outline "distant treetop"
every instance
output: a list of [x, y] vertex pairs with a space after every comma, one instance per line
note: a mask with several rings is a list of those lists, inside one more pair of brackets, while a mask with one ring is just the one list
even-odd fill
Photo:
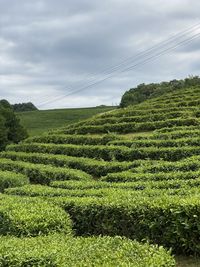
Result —
[[140, 103], [148, 99], [161, 96], [163, 94], [168, 92], [172, 92], [175, 90], [181, 89], [193, 86], [200, 86], [200, 77], [196, 76], [192, 76], [183, 80], [174, 80], [167, 82], [156, 83], [146, 84], [141, 84], [134, 88], [132, 88], [128, 91], [126, 91], [122, 97], [120, 105], [121, 109], [122, 108]]
[[12, 105], [14, 111], [17, 112], [31, 111], [38, 110], [37, 108], [33, 103], [29, 102], [27, 103], [21, 103]]

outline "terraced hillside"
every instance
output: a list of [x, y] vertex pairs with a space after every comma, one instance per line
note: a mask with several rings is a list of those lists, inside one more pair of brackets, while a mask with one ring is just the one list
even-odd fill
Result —
[[[90, 119], [52, 131], [47, 134], [30, 138], [18, 145], [10, 145], [6, 152], [0, 153], [0, 188], [2, 192], [0, 205], [2, 220], [1, 234], [16, 236], [12, 237], [7, 236], [1, 238], [0, 253], [0, 266], [20, 266], [29, 260], [33, 266], [32, 262], [42, 262], [43, 266], [156, 266], [170, 267], [175, 265], [174, 260], [166, 250], [153, 246], [136, 243], [145, 241], [155, 245], [163, 246], [167, 249], [172, 249], [173, 254], [200, 255], [199, 241], [200, 237], [200, 103], [200, 87], [192, 87], [186, 89], [175, 91], [124, 109], [119, 109], [98, 115]], [[22, 242], [27, 243], [25, 255], [21, 246]], [[101, 235], [110, 237], [88, 237]], [[120, 238], [115, 236], [122, 236], [130, 239]], [[39, 250], [31, 249], [38, 246]], [[41, 237], [28, 237], [42, 235]], [[49, 249], [44, 248], [49, 244]]]

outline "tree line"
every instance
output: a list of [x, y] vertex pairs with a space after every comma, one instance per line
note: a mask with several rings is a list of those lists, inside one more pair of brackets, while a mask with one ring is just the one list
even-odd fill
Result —
[[11, 143], [18, 143], [24, 139], [28, 137], [27, 131], [26, 130], [20, 123], [20, 121], [15, 114], [13, 108], [7, 100], [0, 100], [0, 151], [4, 149], [5, 149], [6, 145], [10, 144]]
[[12, 105], [14, 111], [17, 112], [31, 111], [38, 110], [37, 108], [33, 103], [29, 102], [27, 103], [20, 103]]

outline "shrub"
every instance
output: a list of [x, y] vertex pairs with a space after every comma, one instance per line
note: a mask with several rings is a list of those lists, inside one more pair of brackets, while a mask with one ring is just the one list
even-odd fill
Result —
[[27, 175], [32, 183], [36, 183], [47, 184], [54, 180], [70, 180], [68, 179], [77, 180], [90, 180], [92, 177], [88, 174], [82, 171], [66, 168], [57, 167], [57, 168], [50, 165], [37, 164], [33, 164], [21, 161], [13, 161], [9, 159], [0, 159], [0, 169], [5, 170], [12, 171], [16, 171], [21, 173]]
[[175, 267], [175, 261], [169, 253], [161, 247], [155, 246], [151, 246], [148, 244], [139, 244], [138, 242], [119, 237], [112, 238], [110, 237], [73, 238], [62, 235], [51, 235], [46, 237], [40, 237], [20, 239], [8, 237], [0, 239], [0, 265], [3, 267], [8, 266], [12, 267], [27, 266], [38, 266], [53, 267], [57, 266], [62, 267], [68, 266], [75, 267], [87, 266], [88, 267], [97, 266], [95, 267], [106, 266], [113, 267], [117, 266], [148, 267]]
[[0, 234], [3, 235], [27, 236], [34, 236], [42, 234], [47, 234], [53, 232], [60, 232], [71, 233], [71, 221], [68, 215], [60, 208], [44, 201], [40, 199], [21, 198], [15, 197], [9, 197], [1, 196], [0, 207], [0, 214], [1, 218], [0, 223]]
[[0, 192], [3, 192], [5, 188], [14, 187], [22, 186], [28, 184], [29, 184], [29, 179], [25, 175], [7, 171], [0, 171]]

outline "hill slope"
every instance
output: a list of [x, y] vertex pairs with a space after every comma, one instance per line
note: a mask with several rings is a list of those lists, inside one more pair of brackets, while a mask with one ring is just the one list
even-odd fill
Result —
[[[200, 87], [191, 87], [166, 94], [131, 107], [111, 111], [81, 122], [52, 131], [48, 134], [30, 138], [18, 145], [10, 145], [6, 152], [0, 154], [0, 168], [2, 172], [9, 171], [15, 176], [14, 171], [23, 176], [24, 185], [18, 186], [19, 177], [10, 185], [19, 187], [5, 189], [5, 197], [21, 199], [22, 195], [31, 201], [40, 201], [41, 197], [47, 201], [49, 205], [55, 204], [68, 213], [73, 222], [73, 228], [77, 235], [119, 235], [140, 241], [146, 241], [172, 249], [174, 254], [199, 254], [200, 224], [200, 113]], [[165, 258], [162, 265], [159, 261], [155, 266], [175, 266], [171, 259]], [[8, 183], [1, 187], [3, 188], [10, 187]], [[150, 266], [150, 263], [144, 264], [140, 266]], [[63, 229], [63, 223], [58, 226]], [[26, 177], [31, 181], [29, 185]]]
[[17, 114], [16, 114], [20, 119], [24, 127], [27, 129], [30, 136], [38, 135], [48, 131], [49, 130], [55, 128], [61, 127], [65, 125], [74, 123], [81, 120], [86, 119], [99, 113], [102, 113], [113, 109], [116, 107], [95, 107], [93, 108], [62, 109], [48, 110], [41, 110], [25, 112], [17, 112]]

